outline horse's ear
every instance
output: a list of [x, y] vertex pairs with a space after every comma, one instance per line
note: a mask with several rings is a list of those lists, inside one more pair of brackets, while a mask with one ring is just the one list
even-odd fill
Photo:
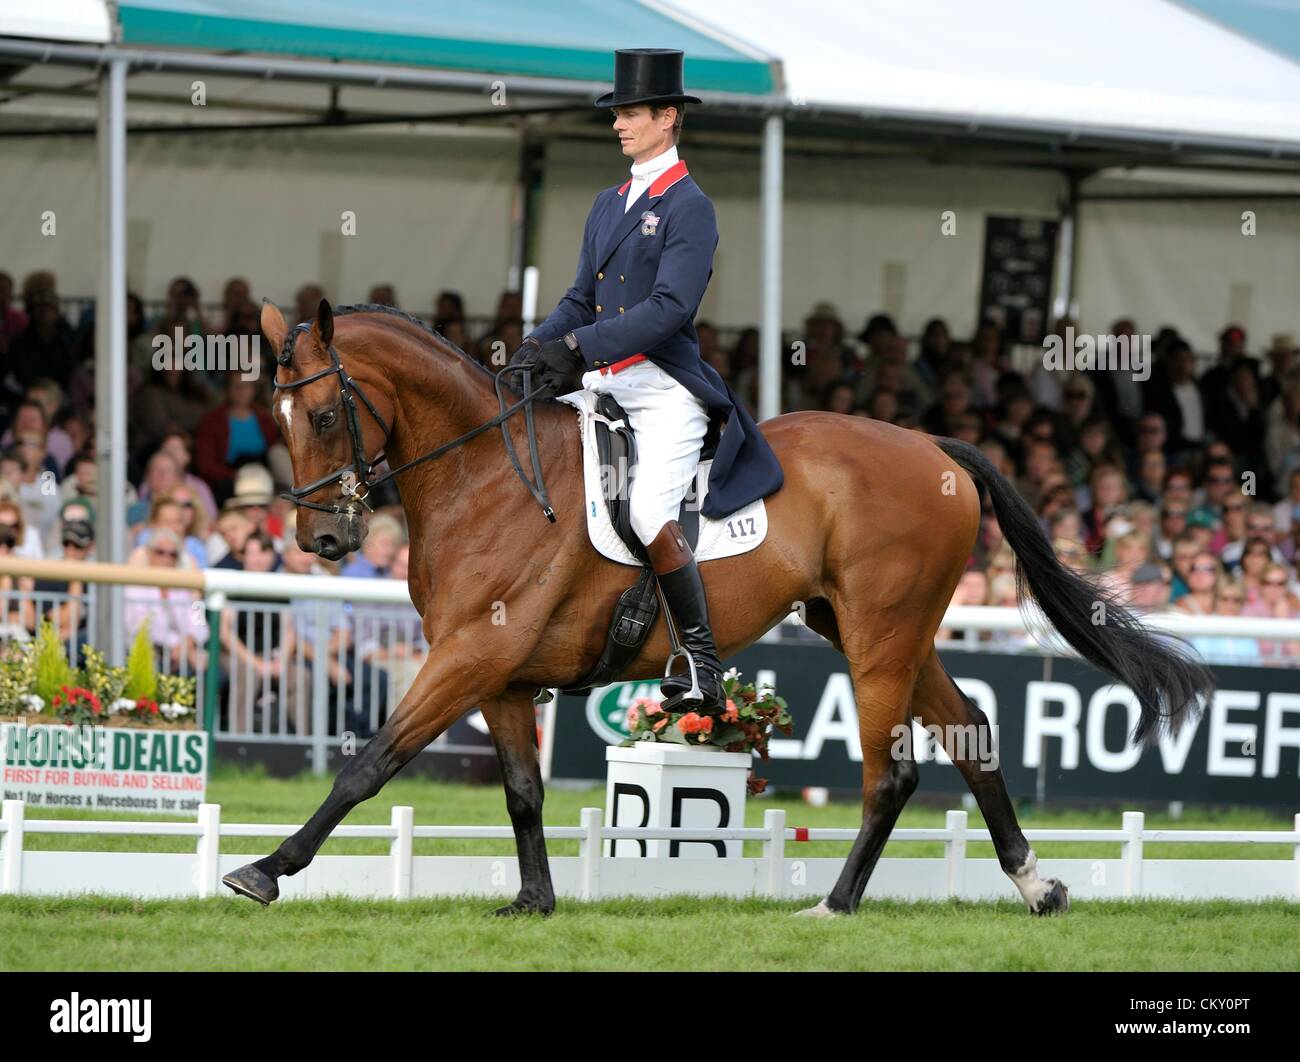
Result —
[[333, 332], [333, 314], [332, 309], [327, 299], [322, 298], [319, 304], [313, 330], [315, 336], [321, 347], [327, 348], [332, 344]]
[[261, 330], [277, 353], [282, 349], [288, 327], [279, 308], [268, 299], [264, 298], [261, 313]]

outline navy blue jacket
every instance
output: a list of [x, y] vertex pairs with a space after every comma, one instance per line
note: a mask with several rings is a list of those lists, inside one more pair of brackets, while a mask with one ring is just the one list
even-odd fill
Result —
[[631, 182], [598, 193], [585, 226], [575, 281], [551, 315], [530, 334], [543, 344], [573, 331], [588, 369], [596, 369], [641, 352], [704, 403], [712, 417], [726, 420], [709, 478], [709, 490], [702, 512], [710, 518], [722, 517], [782, 487], [783, 473], [776, 457], [751, 417], [714, 368], [701, 359], [694, 319], [712, 273], [712, 259], [718, 240], [714, 207], [679, 162], [656, 179], [626, 214], [624, 196]]

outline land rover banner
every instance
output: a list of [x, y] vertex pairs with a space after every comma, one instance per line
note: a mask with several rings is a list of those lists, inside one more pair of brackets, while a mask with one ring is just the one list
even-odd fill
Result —
[[[1300, 675], [1292, 669], [1217, 667], [1218, 690], [1204, 711], [1175, 737], [1164, 737], [1155, 748], [1133, 748], [1126, 739], [1138, 719], [1133, 694], [1078, 661], [980, 652], [944, 653], [944, 664], [962, 689], [995, 723], [995, 750], [1013, 798], [1174, 801], [1295, 808], [1300, 799]], [[842, 656], [827, 647], [759, 644], [726, 661], [750, 679], [772, 682], [789, 703], [794, 719], [794, 736], [771, 741], [772, 760], [759, 771], [775, 786], [799, 788], [810, 785], [860, 793], [861, 777], [856, 713], [851, 682]], [[656, 681], [609, 686], [585, 698], [561, 697], [551, 776], [566, 779], [603, 779], [605, 744], [624, 740], [626, 707], [639, 695], [658, 696]], [[916, 723], [907, 739], [921, 766], [921, 792], [965, 792], [965, 785], [947, 757], [941, 734], [928, 734]]]
[[56, 807], [194, 816], [205, 797], [208, 768], [208, 740], [205, 732], [174, 729], [153, 730], [95, 726], [49, 725], [28, 726], [22, 723], [0, 723], [0, 760], [3, 798], [24, 800], [30, 809]]

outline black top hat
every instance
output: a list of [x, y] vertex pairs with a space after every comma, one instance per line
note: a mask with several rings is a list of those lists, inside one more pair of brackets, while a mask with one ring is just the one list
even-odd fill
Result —
[[646, 103], [686, 102], [700, 105], [700, 98], [685, 94], [683, 87], [683, 51], [671, 49], [626, 49], [615, 51], [615, 82], [613, 91], [602, 96], [595, 101], [595, 106], [604, 108]]

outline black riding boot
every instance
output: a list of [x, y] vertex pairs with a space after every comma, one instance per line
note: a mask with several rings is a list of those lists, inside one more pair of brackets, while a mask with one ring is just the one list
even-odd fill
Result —
[[[703, 700], [699, 703], [684, 702], [679, 705], [670, 705], [670, 709], [711, 709], [723, 706], [722, 673], [709, 620], [706, 595], [696, 562], [677, 522], [669, 521], [647, 548], [655, 571], [683, 645], [695, 663], [697, 681]], [[671, 677], [664, 678], [661, 687], [665, 703], [688, 692], [691, 685], [689, 669], [680, 666]]]

